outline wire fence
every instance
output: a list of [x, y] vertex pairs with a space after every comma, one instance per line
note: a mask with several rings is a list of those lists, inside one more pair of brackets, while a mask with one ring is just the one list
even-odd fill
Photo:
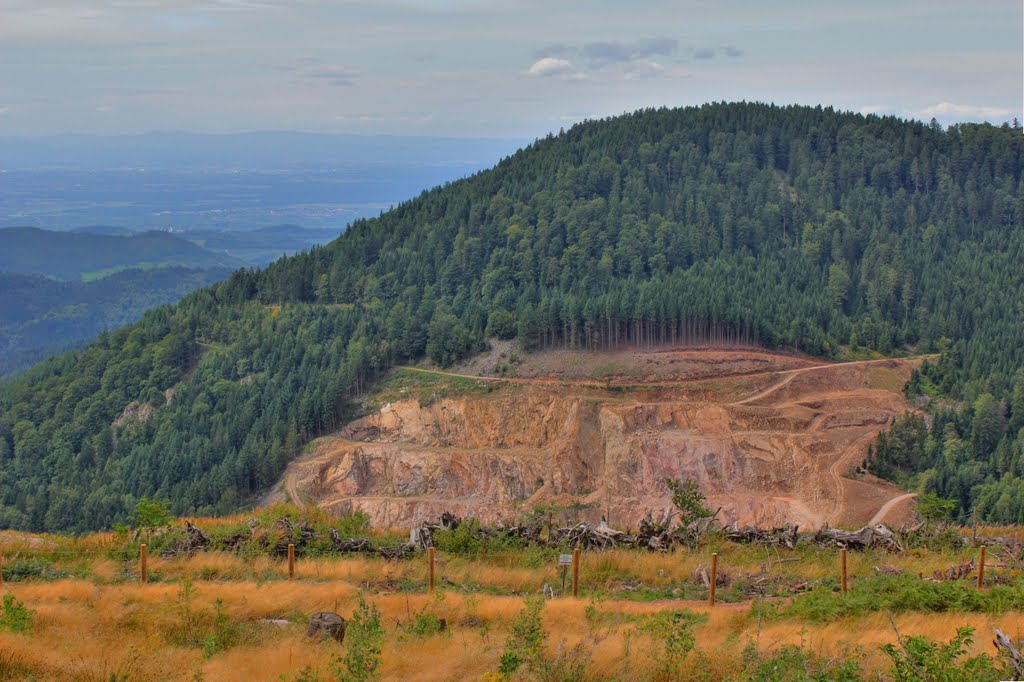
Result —
[[[434, 547], [412, 557], [396, 560], [365, 553], [341, 553], [301, 556], [295, 544], [288, 544], [284, 555], [268, 553], [263, 567], [283, 579], [319, 577], [319, 570], [325, 564], [357, 558], [381, 560], [380, 574], [386, 578], [392, 571], [424, 573], [422, 591], [432, 595], [439, 585], [458, 586], [457, 576], [445, 574], [483, 564], [534, 572], [552, 580], [544, 583], [544, 593], [577, 598], [589, 579], [607, 582], [612, 567], [601, 564], [609, 555], [600, 551], [582, 552], [577, 548], [570, 553], [561, 552], [539, 565], [524, 566], [517, 551], [458, 553], [441, 551]], [[25, 545], [0, 545], [0, 589], [7, 582], [18, 582], [36, 577], [32, 565], [26, 569], [25, 564], [42, 559], [66, 561], [102, 558], [122, 563], [125, 572], [144, 584], [149, 582], [154, 560], [161, 571], [176, 566], [186, 568], [200, 556], [222, 554], [237, 556], [228, 552], [197, 552], [186, 555], [167, 557], [151, 554], [148, 543], [82, 548], [48, 547], [32, 543]], [[654, 556], [677, 558], [699, 559], [694, 571], [683, 570], [681, 560], [677, 570], [664, 573], [662, 582], [668, 583], [698, 579], [703, 584], [708, 604], [713, 607], [718, 600], [718, 588], [722, 583], [723, 572], [731, 568], [718, 553], [681, 552]], [[934, 580], [973, 580], [976, 589], [980, 590], [997, 583], [1006, 575], [1020, 575], [1020, 568], [1003, 564], [986, 565], [986, 545], [981, 545], [966, 564], [952, 567], [942, 575], [936, 570]], [[839, 590], [844, 596], [848, 591], [851, 578], [846, 547], [836, 551], [835, 574]], [[799, 557], [773, 559], [769, 557], [762, 565], [777, 578], [785, 577], [782, 566], [791, 561], [801, 561]], [[307, 566], [316, 566], [316, 576], [311, 576]], [[622, 563], [621, 557], [610, 563]], [[671, 569], [656, 568], [659, 572]]]

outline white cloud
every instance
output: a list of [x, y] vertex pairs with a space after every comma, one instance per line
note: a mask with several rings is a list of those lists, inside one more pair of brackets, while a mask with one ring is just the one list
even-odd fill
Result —
[[665, 67], [661, 64], [655, 61], [647, 60], [639, 60], [628, 63], [624, 68], [624, 73], [623, 77], [627, 80], [639, 79], [661, 75], [665, 72]]
[[857, 110], [859, 114], [866, 115], [892, 113], [892, 107], [886, 105], [876, 104], [866, 105], [861, 107]]
[[0, 115], [7, 114], [10, 110], [10, 108], [6, 106], [0, 106]]
[[942, 119], [973, 120], [984, 120], [996, 122], [1008, 121], [1015, 113], [1009, 109], [997, 107], [962, 104], [957, 104], [949, 102], [941, 102], [914, 113], [915, 118], [926, 120], [933, 118]]
[[565, 76], [571, 75], [574, 72], [572, 64], [568, 60], [550, 57], [545, 57], [536, 61], [527, 71], [527, 75], [534, 77]]

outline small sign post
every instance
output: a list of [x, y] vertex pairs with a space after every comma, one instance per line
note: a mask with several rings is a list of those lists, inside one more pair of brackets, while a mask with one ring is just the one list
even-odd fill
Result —
[[847, 591], [848, 574], [847, 565], [847, 550], [845, 547], [841, 549], [841, 590], [844, 595]]
[[709, 606], [713, 607], [716, 602], [717, 568], [718, 553], [712, 553], [711, 558], [711, 571], [709, 585]]
[[561, 590], [560, 594], [564, 595], [565, 591], [565, 586], [568, 566], [573, 563], [573, 554], [559, 554], [558, 559], [558, 564], [561, 568]]
[[580, 561], [580, 551], [579, 547], [576, 547], [573, 552], [572, 556], [573, 576], [572, 594], [574, 598], [578, 598]]
[[429, 594], [433, 595], [435, 591], [435, 548], [432, 546], [428, 548], [428, 586]]

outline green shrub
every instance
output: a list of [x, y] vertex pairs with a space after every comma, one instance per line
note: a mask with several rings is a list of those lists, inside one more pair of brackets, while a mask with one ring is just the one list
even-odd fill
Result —
[[43, 557], [32, 557], [3, 562], [2, 575], [4, 581], [13, 582], [18, 582], [32, 579], [47, 580], [54, 580], [66, 577], [68, 572], [54, 567], [53, 560]]
[[218, 652], [226, 650], [235, 645], [241, 639], [241, 626], [223, 612], [223, 600], [217, 599], [215, 603], [215, 613], [210, 634], [202, 642], [202, 646], [204, 658], [208, 659]]
[[504, 651], [500, 659], [499, 672], [501, 679], [513, 676], [539, 682], [574, 682], [588, 679], [587, 670], [591, 651], [582, 644], [566, 649], [564, 641], [560, 643], [555, 654], [551, 657], [545, 653], [546, 636], [541, 621], [544, 599], [538, 596], [527, 599], [524, 608], [511, 623]]
[[332, 672], [334, 679], [347, 681], [360, 682], [376, 679], [378, 669], [381, 663], [381, 647], [384, 637], [384, 632], [380, 619], [380, 614], [376, 606], [367, 603], [364, 596], [359, 594], [357, 609], [347, 623], [345, 638], [346, 653], [344, 657], [335, 657], [332, 661]]
[[150, 531], [156, 528], [168, 525], [171, 519], [169, 502], [143, 497], [137, 503], [131, 518], [132, 523], [138, 528]]
[[707, 615], [698, 615], [688, 610], [658, 613], [642, 626], [641, 630], [649, 634], [655, 641], [657, 648], [651, 655], [651, 662], [655, 666], [659, 678], [673, 679], [679, 676], [680, 667], [687, 657], [696, 647], [696, 639], [692, 631], [693, 624], [707, 619]]
[[18, 633], [28, 633], [32, 626], [33, 612], [12, 594], [8, 593], [3, 597], [2, 608], [0, 611], [0, 628]]
[[478, 519], [470, 518], [465, 520], [455, 530], [439, 530], [434, 535], [434, 544], [439, 550], [453, 554], [474, 555], [484, 553], [495, 553], [509, 551], [522, 551], [527, 549], [528, 545], [522, 538], [498, 531], [489, 537], [482, 537], [480, 531], [481, 525]]
[[331, 524], [338, 532], [342, 538], [360, 538], [365, 537], [369, 534], [370, 526], [370, 517], [362, 511], [357, 511], [352, 514], [341, 517], [336, 520]]
[[522, 667], [531, 672], [539, 668], [544, 654], [543, 649], [547, 638], [541, 622], [541, 614], [544, 604], [543, 597], [532, 597], [527, 599], [524, 608], [511, 623], [503, 654], [500, 660], [499, 672], [506, 676], [511, 675]]
[[856, 682], [863, 679], [863, 671], [860, 662], [861, 652], [848, 653], [827, 659], [816, 655], [802, 645], [787, 645], [768, 653], [761, 653], [752, 642], [743, 651], [744, 679], [760, 682]]
[[881, 648], [893, 662], [891, 673], [896, 682], [971, 682], [985, 680], [1010, 679], [1012, 672], [1008, 668], [1001, 670], [996, 666], [997, 661], [984, 654], [969, 658], [963, 658], [973, 643], [974, 628], [962, 626], [948, 643], [941, 643], [922, 636], [911, 636], [903, 638], [900, 644], [887, 644]]

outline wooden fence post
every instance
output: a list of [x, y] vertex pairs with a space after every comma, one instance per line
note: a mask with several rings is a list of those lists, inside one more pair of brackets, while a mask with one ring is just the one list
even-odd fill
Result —
[[140, 572], [141, 582], [145, 584], [148, 582], [148, 578], [147, 559], [148, 549], [146, 544], [140, 544]]
[[984, 570], [985, 561], [986, 545], [980, 546], [977, 582], [977, 589], [981, 590], [983, 586]]
[[428, 581], [429, 587], [429, 592], [432, 596], [435, 591], [435, 547], [429, 547], [428, 550], [429, 577]]
[[580, 550], [578, 547], [573, 550], [573, 577], [572, 590], [574, 599], [578, 597], [580, 562]]
[[717, 565], [718, 557], [717, 553], [712, 553], [711, 558], [711, 567], [709, 585], [709, 606], [713, 607], [716, 602]]
[[848, 578], [847, 561], [847, 548], [841, 548], [841, 585], [842, 593], [846, 595], [847, 589]]
[[295, 565], [295, 544], [288, 544], [288, 578], [290, 581], [294, 579]]

